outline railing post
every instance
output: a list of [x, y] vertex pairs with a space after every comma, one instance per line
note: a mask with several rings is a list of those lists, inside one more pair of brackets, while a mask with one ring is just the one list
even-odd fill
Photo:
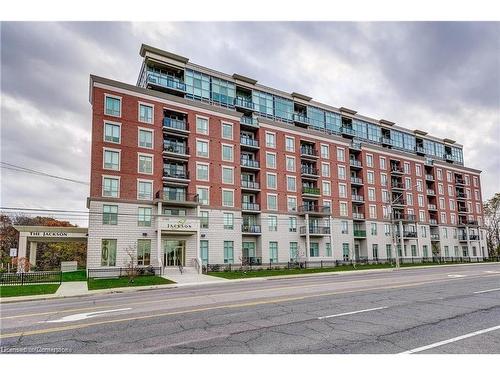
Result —
[[323, 262], [321, 259], [320, 264], [320, 268], [323, 268]]

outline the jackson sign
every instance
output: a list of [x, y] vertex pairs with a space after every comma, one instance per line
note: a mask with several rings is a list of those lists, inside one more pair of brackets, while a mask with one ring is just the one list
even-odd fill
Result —
[[166, 219], [164, 219], [160, 221], [161, 230], [174, 231], [186, 231], [190, 232], [197, 231], [198, 229], [198, 221], [185, 219], [175, 220], [177, 221]]

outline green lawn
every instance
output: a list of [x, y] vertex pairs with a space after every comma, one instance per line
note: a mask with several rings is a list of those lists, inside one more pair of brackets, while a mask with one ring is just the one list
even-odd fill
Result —
[[52, 294], [56, 292], [60, 285], [58, 284], [31, 284], [29, 285], [0, 286], [0, 296], [3, 297], [26, 296], [35, 295], [48, 294]]
[[82, 269], [80, 270], [69, 272], [64, 272], [62, 276], [62, 280], [63, 282], [76, 281], [85, 281], [87, 280], [86, 269]]
[[104, 289], [124, 287], [133, 287], [153, 285], [170, 284], [175, 282], [158, 276], [139, 276], [134, 279], [133, 283], [129, 283], [129, 278], [127, 277], [112, 278], [106, 279], [97, 279], [93, 278], [88, 280], [88, 290]]

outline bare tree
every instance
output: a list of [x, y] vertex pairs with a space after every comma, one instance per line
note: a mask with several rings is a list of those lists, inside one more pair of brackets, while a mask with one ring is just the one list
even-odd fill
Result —
[[484, 216], [485, 220], [484, 224], [486, 231], [486, 237], [488, 252], [489, 256], [500, 256], [500, 193], [496, 193], [493, 197], [484, 203]]
[[127, 259], [125, 262], [125, 266], [126, 274], [129, 279], [129, 284], [134, 282], [135, 277], [136, 277], [138, 272], [137, 265], [137, 252], [136, 245], [129, 245], [125, 250], [127, 255]]

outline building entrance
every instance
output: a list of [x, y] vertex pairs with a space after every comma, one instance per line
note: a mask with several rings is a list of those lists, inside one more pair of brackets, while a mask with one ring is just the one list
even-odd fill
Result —
[[186, 248], [186, 240], [163, 240], [163, 257], [164, 255], [163, 264], [166, 266], [185, 266]]

